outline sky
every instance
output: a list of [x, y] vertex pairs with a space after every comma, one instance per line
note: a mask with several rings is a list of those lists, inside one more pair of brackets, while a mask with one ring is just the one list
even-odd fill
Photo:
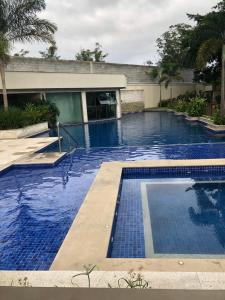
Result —
[[[47, 8], [41, 15], [58, 25], [58, 30], [55, 36], [58, 48], [58, 53], [62, 59], [74, 59], [76, 53], [82, 48], [86, 48], [93, 49], [97, 41], [103, 46], [103, 50], [109, 54], [106, 60], [110, 62], [138, 64], [143, 64], [149, 60], [156, 62], [158, 58], [156, 43], [156, 39], [166, 31], [170, 25], [181, 23], [190, 23], [185, 13], [198, 13], [203, 14], [207, 12], [220, 1], [218, 0], [115, 0], [46, 0]], [[23, 45], [19, 44], [14, 45], [13, 53], [23, 48], [30, 51], [29, 56], [33, 56], [40, 57], [39, 52], [45, 50], [48, 45], [40, 43], [35, 43]]]

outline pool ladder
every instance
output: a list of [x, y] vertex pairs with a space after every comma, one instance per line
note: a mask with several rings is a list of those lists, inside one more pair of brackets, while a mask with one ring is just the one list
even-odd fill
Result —
[[[62, 152], [62, 142], [61, 140], [62, 138], [60, 134], [60, 128], [64, 130], [64, 131], [67, 135], [69, 147], [69, 153], [70, 153], [76, 149], [77, 149], [79, 145], [78, 143], [70, 133], [65, 127], [64, 125], [59, 122], [57, 122], [57, 132], [58, 138], [59, 150], [61, 154]], [[71, 140], [74, 142], [75, 146], [75, 147], [74, 149], [74, 145], [72, 145]]]

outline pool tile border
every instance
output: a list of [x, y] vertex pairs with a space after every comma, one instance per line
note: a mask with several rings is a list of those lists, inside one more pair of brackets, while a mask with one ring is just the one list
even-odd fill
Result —
[[92, 264], [98, 266], [99, 270], [104, 271], [128, 271], [132, 269], [136, 270], [166, 272], [225, 272], [225, 259], [191, 259], [167, 258], [121, 259], [107, 258], [108, 250], [117, 202], [123, 168], [131, 168], [178, 167], [225, 166], [225, 159], [210, 159], [208, 160], [176, 160], [141, 161], [119, 162], [113, 162], [103, 163], [87, 195], [85, 200], [68, 233], [51, 266], [51, 270], [82, 270], [84, 265]]

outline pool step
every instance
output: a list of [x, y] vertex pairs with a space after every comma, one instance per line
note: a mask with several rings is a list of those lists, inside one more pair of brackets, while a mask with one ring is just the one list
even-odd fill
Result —
[[18, 160], [14, 163], [15, 166], [28, 165], [30, 166], [35, 165], [43, 165], [52, 166], [54, 165], [62, 159], [67, 153], [65, 152], [61, 153], [53, 152], [50, 152], [46, 153], [32, 153]]

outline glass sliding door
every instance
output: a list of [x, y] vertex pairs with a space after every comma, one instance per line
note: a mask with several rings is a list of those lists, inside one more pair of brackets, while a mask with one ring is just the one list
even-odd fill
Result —
[[58, 93], [50, 93], [46, 94], [46, 96], [47, 100], [53, 103], [57, 106], [60, 112], [59, 118], [58, 118], [60, 123], [66, 124], [70, 124], [79, 123], [83, 122], [82, 106], [81, 97], [81, 93], [77, 92], [60, 92]]
[[112, 91], [105, 91], [101, 92], [87, 92], [86, 94], [87, 102], [87, 106], [88, 118], [90, 121], [93, 120], [99, 120], [103, 119], [116, 118], [117, 110], [116, 92]]

